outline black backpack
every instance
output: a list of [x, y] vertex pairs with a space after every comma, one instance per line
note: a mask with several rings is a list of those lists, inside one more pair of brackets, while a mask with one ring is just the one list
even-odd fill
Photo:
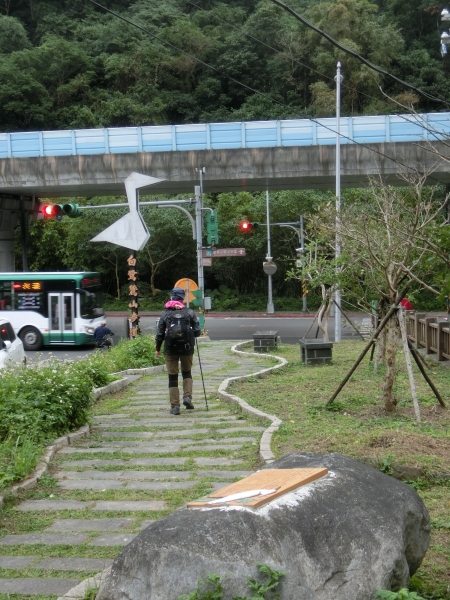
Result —
[[179, 310], [170, 311], [165, 320], [166, 325], [165, 340], [166, 346], [173, 350], [183, 352], [190, 350], [191, 347], [190, 342], [190, 317], [187, 307]]

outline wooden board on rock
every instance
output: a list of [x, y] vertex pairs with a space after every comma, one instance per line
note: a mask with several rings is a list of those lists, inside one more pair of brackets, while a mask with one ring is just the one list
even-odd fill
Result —
[[[229, 506], [243, 506], [257, 508], [278, 497], [322, 477], [328, 473], [328, 468], [298, 468], [294, 469], [265, 469], [257, 472], [241, 480], [197, 500], [189, 502], [187, 506], [191, 508], [199, 508]], [[227, 498], [238, 494], [242, 496], [235, 499]], [[245, 492], [250, 492], [245, 498]]]

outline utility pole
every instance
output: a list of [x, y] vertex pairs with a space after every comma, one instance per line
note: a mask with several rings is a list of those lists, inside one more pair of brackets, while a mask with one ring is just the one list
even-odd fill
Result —
[[[337, 62], [337, 71], [335, 79], [336, 83], [336, 243], [335, 256], [337, 260], [340, 256], [340, 223], [341, 197], [340, 180], [341, 176], [340, 141], [340, 107], [341, 85], [343, 78], [341, 74], [341, 63]], [[335, 342], [341, 342], [341, 297], [338, 285], [335, 291]]]
[[[270, 264], [272, 261], [271, 250], [270, 227], [270, 217], [269, 196], [269, 192], [270, 191], [266, 190], [266, 201], [267, 223], [267, 254], [266, 259]], [[272, 275], [268, 273], [268, 295], [267, 314], [273, 314], [275, 311], [272, 296]]]
[[198, 287], [201, 292], [201, 306], [199, 312], [199, 316], [200, 326], [203, 331], [204, 327], [204, 282], [203, 259], [202, 226], [203, 215], [202, 210], [202, 203], [201, 186], [195, 186], [195, 201], [196, 233], [197, 255], [198, 283]]

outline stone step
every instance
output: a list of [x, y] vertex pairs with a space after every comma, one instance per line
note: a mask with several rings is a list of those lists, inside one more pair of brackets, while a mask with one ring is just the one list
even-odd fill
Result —
[[14, 578], [12, 579], [0, 579], [0, 589], [2, 593], [15, 594], [20, 594], [28, 596], [39, 595], [45, 596], [52, 595], [62, 596], [80, 583], [81, 579], [70, 579], [44, 578], [40, 579], [34, 578]]
[[[195, 439], [187, 438], [178, 439], [176, 432], [172, 433], [174, 439], [154, 439], [150, 442], [146, 441], [144, 442], [137, 440], [124, 440], [104, 441], [98, 442], [101, 447], [106, 449], [110, 448], [133, 447], [138, 449], [143, 448], [149, 448], [158, 447], [165, 448], [178, 444], [182, 446], [188, 444], [200, 444], [222, 442], [225, 444], [236, 442], [252, 442], [256, 441], [256, 438], [250, 436], [244, 437], [224, 437], [216, 436], [210, 439], [205, 438], [196, 440]], [[132, 437], [140, 438], [138, 433]], [[80, 445], [77, 448], [87, 447], [88, 446]]]
[[55, 478], [61, 480], [69, 479], [84, 480], [98, 479], [105, 480], [148, 480], [171, 479], [188, 479], [193, 476], [193, 473], [188, 471], [148, 471], [130, 470], [108, 471], [93, 470], [89, 471], [60, 471], [55, 474]]
[[69, 557], [71, 558], [49, 558], [45, 559], [33, 566], [35, 568], [59, 571], [84, 571], [99, 572], [111, 566], [114, 560], [110, 559], [103, 559], [81, 558]]
[[0, 539], [0, 546], [23, 545], [80, 545], [85, 543], [89, 539], [89, 535], [77, 533], [65, 534], [28, 533], [30, 534], [9, 534]]
[[[182, 457], [172, 457], [168, 458], [139, 458], [126, 460], [120, 459], [89, 459], [65, 461], [60, 465], [64, 468], [69, 466], [84, 467], [91, 467], [114, 466], [120, 467], [133, 466], [169, 466], [184, 465], [190, 459]], [[216, 458], [198, 457], [193, 459], [196, 466], [207, 466], [211, 467], [218, 466], [231, 466], [241, 464], [242, 460], [220, 457]]]
[[89, 489], [96, 490], [115, 490], [120, 489], [125, 490], [136, 489], [144, 489], [157, 491], [179, 489], [185, 489], [196, 485], [198, 481], [166, 482], [162, 481], [148, 482], [120, 480], [103, 480], [99, 479], [95, 480], [69, 479], [67, 480], [59, 480], [57, 484], [59, 488], [67, 490], [85, 490]]
[[56, 519], [50, 526], [45, 529], [45, 533], [62, 532], [82, 532], [115, 531], [126, 528], [127, 529], [131, 528], [135, 522], [135, 519], [129, 518], [104, 518], [100, 519]]
[[88, 509], [98, 511], [157, 511], [166, 510], [167, 506], [164, 501], [87, 501], [65, 500], [29, 500], [22, 503], [15, 507], [18, 511], [44, 511], [79, 510], [83, 510]]
[[181, 447], [181, 444], [175, 444], [171, 446], [153, 446], [129, 447], [89, 448], [67, 447], [60, 450], [60, 454], [96, 454], [101, 453], [114, 454], [118, 453], [131, 454], [142, 454], [180, 452], [178, 451], [189, 452], [198, 452], [203, 451], [226, 450], [228, 451], [241, 449], [242, 445], [227, 444], [225, 449], [223, 444], [209, 445], [200, 444], [196, 446], [185, 446]]

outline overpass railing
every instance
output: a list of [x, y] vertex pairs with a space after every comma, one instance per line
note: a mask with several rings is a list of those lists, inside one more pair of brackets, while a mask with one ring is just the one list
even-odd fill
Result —
[[[306, 119], [175, 125], [28, 132], [0, 133], [0, 158], [23, 158], [45, 156], [85, 155], [100, 154], [178, 151], [322, 145], [335, 145], [336, 118], [312, 120]], [[432, 113], [419, 115], [389, 115], [357, 117], [342, 117], [340, 121], [341, 143], [361, 143], [410, 142], [441, 139], [450, 135], [450, 113]]]
[[450, 360], [450, 322], [436, 317], [430, 317], [423, 313], [406, 312], [406, 319], [407, 335], [417, 348], [424, 348], [426, 354], [435, 354], [438, 361]]

